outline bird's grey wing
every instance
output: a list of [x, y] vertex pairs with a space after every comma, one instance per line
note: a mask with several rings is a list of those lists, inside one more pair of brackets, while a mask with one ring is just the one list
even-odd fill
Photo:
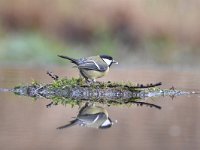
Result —
[[95, 122], [95, 121], [101, 117], [103, 117], [101, 116], [105, 114], [102, 113], [97, 113], [99, 114], [95, 114], [85, 115], [79, 116], [76, 118], [82, 122], [90, 124]]
[[96, 62], [92, 60], [87, 60], [85, 61], [84, 61], [77, 66], [79, 69], [86, 69], [91, 70], [102, 71], [100, 72], [106, 71], [108, 66], [103, 63], [99, 63], [98, 61]]

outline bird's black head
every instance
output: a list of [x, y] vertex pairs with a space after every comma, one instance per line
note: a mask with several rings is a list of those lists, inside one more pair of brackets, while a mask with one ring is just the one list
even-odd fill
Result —
[[100, 58], [106, 62], [109, 67], [114, 63], [117, 64], [119, 63], [115, 61], [111, 56], [107, 55], [100, 55]]

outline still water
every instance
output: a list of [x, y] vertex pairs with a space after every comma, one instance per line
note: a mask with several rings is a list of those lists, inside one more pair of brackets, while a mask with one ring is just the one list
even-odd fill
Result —
[[[39, 99], [35, 100], [32, 98], [21, 96], [17, 96], [12, 93], [6, 93], [0, 92], [0, 150], [14, 149], [17, 150], [27, 149], [31, 150], [40, 149], [89, 149], [117, 149], [146, 149], [150, 150], [163, 149], [178, 149], [182, 150], [195, 149], [200, 149], [200, 95], [181, 96], [173, 98], [167, 97], [162, 97], [144, 100], [146, 102], [152, 103], [162, 107], [161, 110], [144, 106], [139, 106], [135, 105], [129, 106], [113, 106], [109, 107], [105, 105], [102, 107], [105, 107], [113, 121], [118, 120], [111, 128], [103, 130], [98, 129], [75, 126], [61, 130], [55, 128], [70, 122], [78, 114], [79, 110], [78, 106], [75, 107], [59, 105], [46, 108], [46, 105], [52, 101], [45, 99]], [[169, 88], [173, 86], [178, 89], [189, 91], [200, 91], [200, 72], [194, 70], [186, 71], [181, 70], [177, 71], [160, 69], [136, 69], [132, 70], [130, 69], [114, 69], [105, 77], [99, 81], [129, 81], [137, 83], [155, 83], [160, 81], [164, 84], [160, 88]], [[11, 88], [17, 85], [23, 84], [30, 84], [33, 79], [45, 83], [49, 83], [53, 80], [47, 76], [45, 69], [33, 68], [0, 68], [0, 87], [7, 88]], [[78, 77], [78, 73], [74, 70], [63, 68], [47, 68], [60, 76], [74, 77]]]

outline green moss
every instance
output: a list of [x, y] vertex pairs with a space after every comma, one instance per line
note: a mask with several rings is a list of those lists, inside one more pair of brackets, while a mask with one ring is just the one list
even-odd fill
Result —
[[[80, 78], [72, 78], [70, 79], [66, 78], [57, 80], [50, 84], [43, 84], [36, 81], [32, 81], [31, 85], [23, 86], [16, 86], [13, 91], [15, 94], [20, 95], [29, 96], [37, 99], [39, 97], [44, 97], [52, 100], [53, 104], [69, 105], [73, 106], [78, 105], [83, 102], [83, 103], [87, 101], [100, 103], [108, 105], [124, 105], [128, 106], [134, 104], [142, 106], [143, 105], [148, 105], [151, 107], [157, 107], [150, 104], [145, 104], [139, 101], [143, 98], [146, 97], [162, 96], [165, 92], [167, 96], [168, 95], [173, 95], [177, 91], [171, 90], [163, 90], [156, 86], [161, 84], [155, 84], [156, 87], [147, 88], [142, 85], [136, 85], [132, 83], [118, 82], [112, 82], [108, 81], [108, 82], [87, 83], [84, 79]], [[108, 95], [100, 94], [106, 92], [110, 93]], [[82, 97], [86, 92], [85, 99]], [[152, 83], [148, 86], [154, 86]]]
[[[123, 99], [112, 100], [106, 101], [108, 100], [99, 100], [98, 103], [101, 103], [109, 106], [113, 105], [111, 106], [123, 106], [121, 105], [128, 106], [134, 104], [136, 102], [138, 102], [142, 99], [140, 98], [135, 98], [131, 99], [127, 100], [127, 101]], [[84, 102], [87, 102], [85, 101], [77, 100], [63, 97], [55, 96], [51, 98], [53, 103], [53, 104], [58, 105], [56, 104], [67, 105], [71, 105], [73, 107], [77, 105], [79, 105]], [[95, 98], [94, 101], [90, 100], [90, 102], [94, 102], [94, 103], [98, 101], [95, 101]]]
[[[127, 90], [133, 92], [137, 92], [145, 89], [143, 88], [137, 87], [137, 85], [133, 83], [129, 82], [128, 83], [122, 82], [109, 82], [111, 81], [105, 82], [87, 83], [84, 79], [80, 78], [75, 78], [67, 79], [69, 78], [64, 78], [55, 81], [51, 84], [50, 85], [51, 88], [60, 88], [62, 89], [68, 87], [74, 87], [79, 86], [84, 87], [88, 87], [92, 89], [101, 89], [114, 88], [121, 91], [122, 90]], [[151, 88], [145, 88], [148, 89], [146, 90], [151, 89], [155, 91], [160, 89], [158, 87], [155, 87]], [[34, 84], [38, 84], [35, 80], [33, 83]]]
[[31, 82], [32, 86], [40, 86], [40, 84], [35, 80], [34, 80]]
[[70, 87], [77, 86], [83, 86], [85, 82], [82, 78], [75, 79], [75, 78], [70, 79], [64, 78], [62, 79], [61, 79], [54, 81], [51, 85], [52, 88], [63, 88], [69, 86], [67, 87], [72, 86]]
[[51, 98], [53, 102], [53, 104], [57, 104], [55, 105], [59, 104], [66, 105], [71, 105], [72, 107], [80, 104], [81, 102], [81, 101], [69, 99], [64, 97], [54, 96], [56, 97], [53, 97]]

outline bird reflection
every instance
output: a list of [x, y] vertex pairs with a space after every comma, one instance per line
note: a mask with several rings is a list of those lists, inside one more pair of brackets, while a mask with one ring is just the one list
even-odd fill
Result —
[[100, 106], [95, 106], [95, 104], [92, 104], [87, 102], [80, 110], [76, 118], [73, 120], [68, 124], [59, 127], [56, 129], [62, 129], [74, 126], [75, 125], [77, 125], [85, 127], [89, 127], [101, 129], [105, 129], [110, 128], [113, 124], [112, 120], [108, 117], [108, 113], [106, 109]]

